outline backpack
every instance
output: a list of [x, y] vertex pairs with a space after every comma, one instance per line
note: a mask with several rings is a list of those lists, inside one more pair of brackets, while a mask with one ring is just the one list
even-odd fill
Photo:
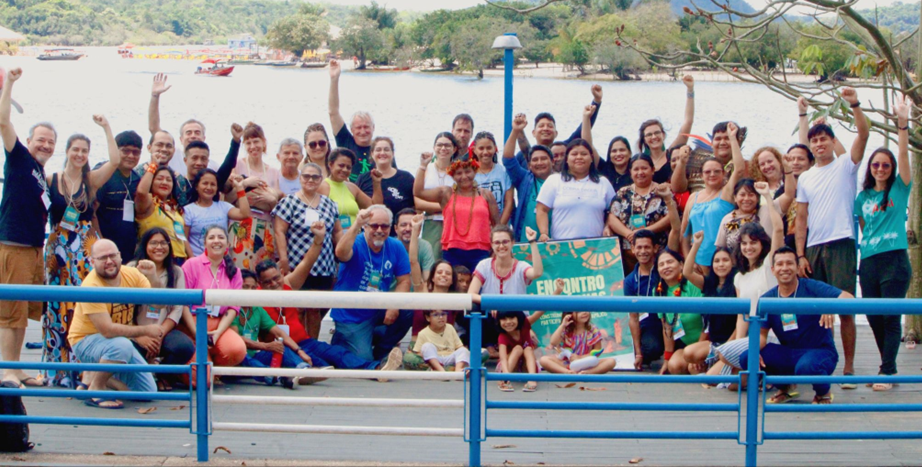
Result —
[[[35, 446], [29, 442], [29, 437], [30, 433], [28, 424], [22, 423], [0, 423], [0, 452], [24, 452], [31, 449]], [[5, 415], [27, 415], [25, 407], [20, 396], [6, 395], [0, 395], [0, 414]], [[20, 386], [12, 382], [6, 381], [0, 383], [0, 387], [17, 389]]]

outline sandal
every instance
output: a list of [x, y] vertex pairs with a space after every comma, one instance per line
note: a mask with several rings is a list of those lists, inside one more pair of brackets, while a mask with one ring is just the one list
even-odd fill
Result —
[[[106, 409], [124, 409], [124, 404], [120, 401], [113, 399], [90, 398], [85, 400], [84, 399], [84, 404], [91, 407]], [[102, 405], [107, 403], [111, 404], [113, 405]]]
[[889, 391], [893, 389], [894, 385], [893, 383], [874, 383], [872, 386], [872, 390], [878, 392], [882, 392]]
[[523, 392], [536, 392], [537, 390], [537, 383], [533, 382], [528, 382], [523, 388]]
[[158, 379], [157, 382], [157, 388], [158, 392], [171, 392], [173, 389], [171, 385], [166, 381], [162, 379]]
[[781, 404], [786, 403], [800, 396], [799, 392], [794, 391], [787, 392], [780, 390], [774, 395], [765, 401], [766, 404]]
[[[857, 389], [857, 384], [853, 383], [842, 383], [839, 385], [841, 389], [846, 390], [852, 390]], [[844, 376], [854, 376], [854, 373], [844, 373]]]
[[833, 393], [828, 393], [823, 396], [816, 395], [813, 400], [811, 404], [825, 405], [833, 403], [834, 397]]
[[514, 387], [507, 381], [503, 381], [498, 384], [498, 389], [503, 392], [514, 392]]

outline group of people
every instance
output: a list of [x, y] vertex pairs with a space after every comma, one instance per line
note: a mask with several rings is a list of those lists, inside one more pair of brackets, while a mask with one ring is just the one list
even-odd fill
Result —
[[[330, 62], [329, 113], [333, 142], [323, 124], [310, 124], [301, 139], [285, 138], [277, 149], [278, 169], [265, 162], [267, 139], [259, 124], [232, 125], [230, 149], [220, 164], [212, 160], [203, 123], [193, 119], [181, 124], [178, 139], [160, 126], [160, 97], [170, 89], [164, 74], [153, 77], [149, 111], [148, 163], [140, 163], [144, 140], [133, 130], [114, 135], [104, 115], [92, 117], [105, 131], [108, 160], [89, 168], [90, 139], [77, 133], [66, 140], [64, 170], [46, 175], [44, 165], [53, 156], [58, 137], [51, 123], [35, 123], [23, 145], [10, 120], [12, 89], [23, 71], [9, 70], [0, 97], [0, 127], [6, 156], [0, 218], [0, 283], [68, 286], [199, 289], [326, 290], [360, 292], [470, 293], [477, 304], [481, 294], [526, 294], [527, 285], [544, 274], [538, 242], [617, 236], [621, 244], [625, 296], [853, 297], [857, 271], [853, 213], [861, 217], [862, 290], [865, 297], [904, 297], [911, 274], [906, 253], [906, 211], [911, 177], [908, 161], [908, 102], [894, 102], [899, 131], [898, 156], [884, 148], [873, 151], [860, 193], [856, 180], [869, 133], [855, 90], [843, 87], [842, 97], [853, 109], [858, 134], [848, 156], [825, 121], [809, 125], [805, 100], [798, 101], [802, 140], [784, 153], [773, 147], [759, 148], [745, 161], [741, 148], [747, 130], [730, 121], [714, 126], [708, 151], [687, 143], [694, 120], [694, 80], [686, 75], [685, 121], [668, 147], [664, 124], [655, 119], [642, 122], [634, 152], [627, 137], [613, 137], [603, 158], [593, 142], [592, 129], [602, 104], [602, 87], [591, 86], [592, 102], [582, 108], [582, 124], [562, 141], [551, 113], [537, 114], [529, 142], [526, 115], [516, 115], [509, 138], [500, 146], [491, 132], [475, 132], [472, 116], [460, 113], [434, 140], [433, 151], [421, 154], [415, 174], [397, 168], [393, 139], [377, 135], [371, 114], [356, 112], [347, 126], [339, 108], [340, 65]], [[463, 313], [443, 310], [331, 309], [335, 330], [330, 345], [317, 340], [326, 310], [297, 307], [203, 306], [207, 309], [209, 358], [218, 366], [462, 370], [470, 364], [470, 322]], [[186, 364], [193, 355], [197, 317], [185, 306], [0, 301], [0, 349], [3, 360], [19, 360], [28, 319], [42, 320], [44, 361]], [[747, 322], [735, 315], [645, 314], [630, 315], [636, 370], [662, 359], [661, 373], [729, 373], [746, 369]], [[488, 312], [483, 322], [484, 347], [500, 371], [605, 373], [616, 367], [614, 359], [598, 358], [602, 337], [589, 312], [565, 313], [549, 342], [554, 352], [539, 356], [532, 326], [543, 312]], [[832, 374], [838, 359], [829, 316], [785, 315], [771, 317], [762, 331], [762, 356], [768, 371], [783, 374]], [[164, 390], [189, 382], [151, 374], [49, 371], [38, 377], [7, 369], [3, 378], [26, 386], [55, 385], [93, 389], [124, 387], [141, 391]], [[901, 332], [899, 316], [869, 317], [881, 355], [881, 374], [895, 374]], [[840, 316], [846, 375], [854, 372], [855, 326], [853, 316]], [[514, 243], [530, 243], [529, 262], [517, 260], [512, 253]], [[265, 378], [264, 382], [292, 387], [315, 380]], [[815, 403], [831, 403], [830, 387], [817, 385]], [[771, 401], [782, 402], [797, 396], [793, 388], [781, 388]], [[118, 400], [86, 399], [87, 405], [121, 408]], [[412, 342], [405, 356], [399, 346], [409, 331]], [[537, 390], [532, 380], [522, 390]]]

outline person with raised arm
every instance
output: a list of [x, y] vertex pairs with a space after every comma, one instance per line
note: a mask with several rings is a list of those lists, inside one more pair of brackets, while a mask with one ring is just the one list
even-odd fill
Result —
[[[585, 128], [586, 120], [582, 120], [582, 122], [570, 136], [564, 140], [557, 141], [558, 132], [556, 126], [556, 121], [552, 114], [546, 112], [542, 112], [536, 115], [534, 122], [535, 126], [532, 133], [536, 140], [536, 144], [550, 148], [555, 145], [561, 145], [565, 147], [573, 141], [577, 139], [585, 139], [585, 131], [591, 130], [591, 126], [595, 124], [602, 101], [602, 89], [601, 85], [596, 84], [591, 86], [592, 102], [584, 108], [592, 108], [593, 112], [588, 120], [590, 128]], [[521, 151], [516, 154], [516, 158], [521, 166], [527, 166], [527, 162], [525, 156], [525, 152]], [[555, 151], [555, 164], [563, 164], [562, 160], [565, 156], [565, 152], [562, 152], [562, 157], [558, 158]]]
[[[869, 136], [869, 127], [858, 100], [857, 92], [852, 87], [843, 87], [841, 97], [852, 109], [857, 132], [849, 157], [835, 157], [834, 148], [837, 140], [831, 127], [823, 123], [816, 124], [808, 132], [810, 148], [816, 159], [816, 165], [799, 177], [796, 198], [798, 204], [795, 234], [798, 272], [801, 277], [811, 277], [854, 295], [857, 281], [857, 255], [853, 224], [854, 203], [849, 201], [857, 198], [857, 173], [863, 158]], [[854, 374], [854, 363], [856, 339], [855, 315], [840, 315], [840, 330], [845, 359], [843, 371], [847, 375]], [[854, 384], [843, 384], [842, 389], [856, 389]]]
[[632, 159], [631, 147], [627, 138], [623, 136], [617, 136], [609, 142], [606, 159], [600, 159], [598, 166], [600, 173], [608, 179], [616, 193], [622, 188], [633, 183], [629, 166]]
[[645, 229], [656, 233], [655, 241], [658, 247], [666, 246], [670, 225], [667, 202], [655, 193], [655, 189], [658, 185], [652, 181], [654, 170], [654, 163], [648, 155], [638, 154], [629, 160], [628, 169], [633, 183], [620, 189], [611, 201], [607, 224], [608, 229], [620, 238], [623, 264], [626, 270], [633, 270], [637, 261], [631, 249], [631, 239], [637, 230]]
[[[905, 298], [912, 276], [912, 269], [908, 259], [908, 244], [906, 222], [909, 195], [912, 188], [912, 174], [908, 151], [909, 129], [909, 110], [912, 105], [906, 96], [895, 99], [894, 108], [897, 117], [898, 137], [898, 159], [886, 148], [877, 148], [870, 157], [861, 191], [854, 204], [854, 210], [858, 215], [862, 230], [861, 243], [860, 283], [863, 298]], [[879, 374], [888, 375], [897, 375], [896, 359], [900, 345], [902, 331], [900, 314], [886, 315], [867, 315], [868, 321], [872, 329], [881, 358]], [[893, 388], [893, 383], [876, 383], [872, 385], [874, 391], [887, 391]]]
[[[443, 187], [452, 187], [454, 182], [448, 171], [457, 158], [459, 153], [463, 153], [458, 141], [451, 132], [442, 132], [436, 135], [433, 145], [433, 152], [434, 156], [431, 161], [426, 161], [427, 170], [423, 179], [423, 188], [427, 190]], [[433, 246], [434, 259], [442, 259], [442, 245], [441, 241], [444, 229], [444, 218], [442, 207], [439, 202], [428, 201], [415, 194], [415, 183], [414, 186], [414, 199], [416, 209], [428, 214], [422, 230], [423, 238]], [[468, 154], [460, 158], [464, 160], [473, 160], [472, 155]], [[421, 176], [417, 172], [417, 177]]]
[[188, 241], [183, 207], [179, 205], [175, 195], [175, 178], [171, 169], [166, 165], [159, 166], [149, 165], [138, 186], [135, 196], [135, 216], [139, 238], [152, 227], [160, 227], [169, 233], [174, 253], [179, 264], [194, 255]]
[[[827, 376], [832, 374], [837, 364], [838, 356], [833, 337], [835, 315], [783, 314], [770, 314], [762, 324], [760, 339], [760, 364], [768, 375]], [[788, 247], [781, 247], [771, 254], [771, 267], [778, 284], [763, 295], [762, 298], [827, 298], [850, 299], [855, 297], [851, 294], [816, 280], [798, 277], [797, 253]], [[796, 386], [782, 385], [775, 387], [779, 390], [765, 403], [774, 404], [786, 403], [800, 395], [794, 390]], [[813, 384], [815, 395], [812, 404], [831, 404], [834, 398], [829, 384]], [[748, 369], [748, 350], [739, 355], [743, 372]], [[779, 344], [768, 343], [769, 329], [778, 337]]]
[[[19, 67], [7, 71], [0, 95], [0, 127], [5, 153], [2, 194], [0, 201], [0, 283], [12, 285], [41, 285], [43, 281], [42, 248], [45, 242], [44, 234], [51, 200], [44, 170], [44, 166], [54, 153], [57, 136], [53, 126], [46, 122], [37, 123], [31, 128], [25, 145], [21, 144], [11, 120], [12, 92], [15, 82], [21, 78], [23, 72]], [[19, 361], [29, 319], [40, 320], [42, 316], [42, 302], [0, 301], [0, 357], [4, 361]], [[4, 369], [3, 380], [27, 386], [41, 386], [42, 382], [20, 370]]]
[[[141, 137], [136, 132], [129, 130], [115, 135], [115, 141], [121, 156], [119, 166], [110, 177], [96, 192], [97, 206], [96, 210], [97, 224], [101, 237], [115, 242], [124, 258], [132, 257], [138, 240], [137, 225], [135, 221], [135, 195], [142, 176], [133, 170], [138, 166], [143, 143]], [[99, 169], [108, 163], [99, 163], [93, 169]]]
[[342, 70], [338, 60], [332, 59], [329, 64], [330, 84], [328, 106], [332, 130], [338, 147], [348, 149], [355, 154], [356, 160], [352, 167], [352, 172], [348, 179], [351, 182], [356, 182], [359, 176], [373, 169], [373, 164], [370, 159], [371, 145], [374, 135], [375, 126], [374, 121], [370, 114], [361, 110], [354, 114], [350, 123], [350, 128], [347, 128], [343, 117], [340, 112], [339, 82]]
[[[137, 350], [130, 339], [146, 337], [162, 340], [165, 334], [163, 328], [157, 324], [135, 325], [136, 305], [115, 303], [81, 303], [77, 304], [67, 338], [79, 362], [92, 363], [146, 365], [147, 361]], [[111, 240], [101, 239], [92, 247], [93, 269], [83, 282], [80, 287], [112, 287], [146, 289], [152, 287], [146, 276], [156, 274], [156, 267], [153, 262], [146, 260], [139, 261], [138, 268], [122, 266], [122, 258], [116, 245]], [[142, 392], [156, 392], [157, 388], [152, 374], [143, 372], [113, 372], [93, 371], [88, 376], [88, 390], [95, 391], [106, 390], [111, 378], [115, 377], [131, 391]], [[98, 408], [119, 409], [125, 407], [121, 401], [110, 399], [88, 398], [83, 401], [86, 405]]]
[[223, 194], [228, 187], [227, 183], [234, 169], [236, 162], [244, 129], [239, 124], [233, 123], [230, 129], [232, 137], [231, 146], [224, 161], [218, 169], [213, 169], [210, 160], [210, 147], [201, 139], [191, 140], [183, 149], [184, 156], [183, 160], [184, 172], [177, 172], [178, 193], [176, 198], [184, 205], [192, 202], [193, 193], [195, 190], [191, 182], [199, 172], [207, 168], [216, 172], [219, 190]]
[[242, 221], [252, 216], [243, 184], [243, 177], [239, 175], [232, 175], [231, 181], [238, 195], [237, 200], [238, 207], [220, 200], [220, 192], [217, 180], [217, 173], [207, 168], [200, 171], [191, 182], [194, 190], [191, 203], [184, 206], [185, 231], [188, 236], [193, 255], [200, 255], [204, 250], [204, 243], [205, 229], [212, 225], [228, 225], [229, 221]]
[[[389, 236], [393, 219], [390, 210], [382, 205], [374, 205], [365, 210], [360, 211], [355, 222], [345, 233], [336, 245], [336, 257], [341, 262], [334, 291], [363, 292], [375, 293], [389, 291], [395, 281], [394, 292], [410, 292], [410, 264], [407, 252], [399, 240]], [[391, 353], [402, 360], [399, 343], [412, 326], [413, 314], [411, 310], [342, 309], [336, 307], [330, 312], [336, 324], [331, 344], [342, 346], [359, 357], [368, 360], [382, 360]]]
[[528, 122], [525, 114], [520, 113], [515, 116], [510, 135], [505, 144], [503, 151], [503, 164], [510, 179], [517, 192], [519, 205], [515, 211], [513, 224], [516, 242], [526, 242], [525, 227], [538, 231], [538, 226], [536, 217], [537, 201], [538, 194], [545, 181], [552, 174], [554, 165], [551, 151], [548, 147], [541, 145], [531, 146], [525, 154], [527, 166], [523, 167], [515, 156], [517, 140], [523, 135]]
[[454, 180], [454, 186], [438, 186], [434, 188], [426, 188], [427, 173], [432, 157], [432, 153], [423, 153], [420, 158], [420, 164], [414, 184], [414, 195], [425, 201], [438, 203], [444, 213], [444, 228], [442, 232], [441, 243], [442, 257], [450, 262], [453, 266], [462, 265], [473, 270], [480, 261], [490, 256], [490, 229], [500, 223], [500, 215], [497, 203], [491, 191], [476, 187], [475, 174], [479, 167], [478, 161], [474, 158], [463, 158], [452, 162], [446, 173]]
[[[91, 269], [91, 247], [100, 236], [94, 226], [95, 212], [94, 204], [96, 191], [114, 172], [120, 163], [120, 154], [117, 148], [107, 119], [101, 115], [93, 115], [94, 122], [102, 127], [106, 134], [109, 162], [92, 172], [89, 167], [90, 140], [82, 134], [73, 135], [67, 139], [64, 169], [58, 173], [52, 174], [49, 178], [51, 204], [49, 208], [49, 236], [44, 249], [45, 285], [79, 286]], [[48, 301], [42, 322], [44, 342], [42, 360], [46, 362], [71, 362], [71, 350], [67, 344], [66, 336], [75, 303]], [[50, 385], [72, 387], [77, 383], [76, 375], [69, 372], [48, 370], [44, 375]]]
[[[432, 288], [430, 271], [436, 263], [432, 253], [432, 247], [426, 240], [419, 237], [425, 218], [425, 214], [410, 208], [398, 212], [395, 226], [396, 238], [402, 242], [407, 250], [411, 263], [411, 286], [414, 291], [425, 291]], [[447, 264], [451, 270], [452, 284], [447, 288], [450, 289], [455, 284], [453, 267], [447, 261], [438, 260]], [[429, 287], [424, 286], [423, 282], [429, 282]], [[418, 277], [413, 274], [419, 273]]]
[[683, 122], [674, 139], [670, 145], [664, 146], [666, 135], [663, 123], [656, 119], [644, 120], [639, 129], [639, 137], [637, 143], [637, 148], [640, 153], [649, 155], [654, 163], [654, 169], [653, 182], [658, 183], [669, 183], [673, 174], [671, 161], [666, 151], [669, 148], [685, 145], [694, 122], [695, 103], [694, 98], [694, 77], [687, 73], [681, 80], [687, 89]]
[[[690, 251], [690, 239], [693, 233], [699, 231], [704, 231], [704, 241], [695, 258], [691, 259], [703, 269], [703, 273], [707, 273], [710, 266], [710, 261], [716, 246], [716, 240], [719, 230], [720, 222], [733, 208], [733, 188], [743, 174], [742, 170], [733, 170], [728, 182], [725, 175], [724, 164], [714, 158], [710, 158], [702, 163], [702, 174], [705, 185], [704, 189], [693, 194], [686, 204], [683, 219], [683, 238], [682, 252]], [[742, 161], [742, 157], [736, 137], [739, 128], [731, 122], [728, 126], [727, 133], [730, 139], [729, 146], [737, 148], [732, 152], [737, 161]], [[689, 157], [688, 153], [682, 153], [677, 166]], [[676, 184], [672, 184], [674, 190]]]
[[474, 156], [479, 164], [475, 177], [475, 181], [478, 187], [491, 191], [495, 200], [500, 214], [500, 224], [508, 224], [515, 210], [514, 189], [510, 178], [507, 174], [504, 166], [499, 164], [496, 141], [492, 133], [483, 131], [476, 134], [474, 138]]

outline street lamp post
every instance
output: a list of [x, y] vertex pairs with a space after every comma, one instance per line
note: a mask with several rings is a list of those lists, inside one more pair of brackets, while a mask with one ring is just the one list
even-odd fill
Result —
[[496, 37], [492, 46], [493, 49], [504, 49], [504, 110], [504, 137], [503, 142], [507, 140], [511, 132], [512, 124], [513, 88], [514, 50], [523, 48], [515, 32], [506, 34]]

